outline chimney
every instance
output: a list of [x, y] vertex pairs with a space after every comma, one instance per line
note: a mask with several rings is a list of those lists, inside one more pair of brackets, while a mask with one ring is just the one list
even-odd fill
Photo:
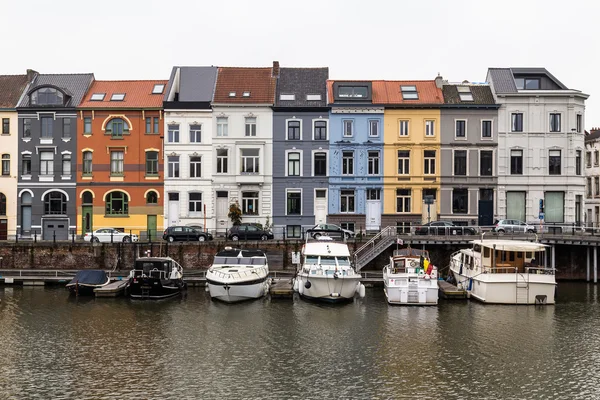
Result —
[[279, 62], [277, 61], [273, 61], [272, 74], [273, 77], [279, 77], [280, 68], [279, 67]]
[[442, 89], [443, 85], [443, 78], [438, 71], [438, 74], [436, 78], [435, 79], [435, 83], [438, 88]]
[[27, 80], [28, 82], [32, 82], [35, 77], [39, 74], [37, 71], [31, 69], [27, 69]]

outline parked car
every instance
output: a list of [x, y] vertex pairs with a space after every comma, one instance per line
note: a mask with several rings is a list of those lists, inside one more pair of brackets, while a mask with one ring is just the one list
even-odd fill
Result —
[[93, 242], [114, 243], [121, 242], [125, 243], [132, 242], [137, 242], [139, 239], [137, 234], [133, 234], [125, 233], [113, 228], [101, 228], [92, 232], [88, 232], [83, 236], [84, 241]]
[[163, 239], [170, 242], [179, 241], [206, 241], [213, 240], [212, 234], [198, 230], [194, 228], [186, 226], [172, 226], [164, 230], [163, 235]]
[[267, 240], [275, 238], [271, 231], [263, 229], [262, 225], [254, 223], [242, 223], [239, 225], [235, 225], [230, 228], [228, 234], [228, 239], [236, 241], [239, 240]]
[[433, 221], [428, 223], [427, 223], [420, 227], [416, 227], [414, 233], [417, 235], [472, 235], [478, 234], [475, 228], [466, 226], [460, 226], [456, 225], [450, 221]]
[[537, 230], [535, 226], [526, 223], [522, 221], [510, 219], [504, 219], [498, 221], [492, 230], [497, 233], [501, 235], [505, 233], [535, 233]]
[[313, 227], [307, 230], [306, 233], [316, 239], [323, 236], [337, 237], [347, 239], [351, 238], [355, 236], [354, 232], [350, 230], [341, 228], [340, 226], [332, 224], [318, 224]]

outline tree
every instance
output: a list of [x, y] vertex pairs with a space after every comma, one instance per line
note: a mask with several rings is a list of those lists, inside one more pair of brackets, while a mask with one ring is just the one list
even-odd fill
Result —
[[242, 217], [242, 213], [238, 202], [237, 201], [235, 202], [230, 204], [228, 216], [232, 222], [234, 226], [236, 225], [240, 225], [241, 223]]

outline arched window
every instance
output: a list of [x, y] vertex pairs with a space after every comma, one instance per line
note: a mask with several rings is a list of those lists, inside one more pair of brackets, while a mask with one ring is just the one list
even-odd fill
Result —
[[64, 95], [58, 90], [54, 88], [48, 87], [39, 89], [31, 94], [30, 99], [31, 105], [64, 105]]
[[83, 193], [82, 200], [83, 205], [91, 205], [93, 202], [93, 196], [91, 192], [87, 191]]
[[3, 176], [7, 176], [10, 175], [10, 154], [2, 154], [1, 159], [2, 161], [1, 172]]
[[48, 215], [51, 214], [67, 214], [67, 202], [65, 194], [58, 192], [54, 191], [47, 194], [44, 198], [44, 214]]
[[31, 193], [27, 192], [23, 192], [21, 196], [21, 204], [24, 205], [31, 205], [32, 203], [32, 197]]
[[83, 154], [83, 175], [91, 175], [92, 173], [92, 157], [93, 153], [90, 151], [84, 151]]
[[7, 200], [6, 196], [2, 193], [0, 193], [0, 215], [6, 215], [7, 204]]
[[149, 204], [158, 204], [158, 196], [156, 192], [154, 191], [149, 191], [146, 196], [146, 203]]
[[108, 194], [106, 198], [106, 208], [105, 215], [128, 215], [128, 198], [127, 194], [123, 192], [116, 191]]
[[129, 127], [126, 121], [120, 118], [114, 118], [110, 120], [106, 126], [106, 133], [109, 134], [113, 137], [121, 137], [125, 134], [129, 134]]

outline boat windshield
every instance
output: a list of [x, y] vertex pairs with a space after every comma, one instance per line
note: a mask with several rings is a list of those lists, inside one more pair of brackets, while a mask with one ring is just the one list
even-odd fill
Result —
[[266, 265], [266, 258], [240, 257], [215, 257], [213, 264], [238, 265]]
[[331, 265], [335, 266], [336, 264], [335, 257], [329, 256], [321, 256], [321, 265]]
[[318, 256], [314, 256], [308, 255], [310, 256], [306, 256], [305, 263], [308, 264], [318, 264]]
[[339, 266], [350, 266], [350, 261], [348, 257], [337, 257], [337, 261]]

